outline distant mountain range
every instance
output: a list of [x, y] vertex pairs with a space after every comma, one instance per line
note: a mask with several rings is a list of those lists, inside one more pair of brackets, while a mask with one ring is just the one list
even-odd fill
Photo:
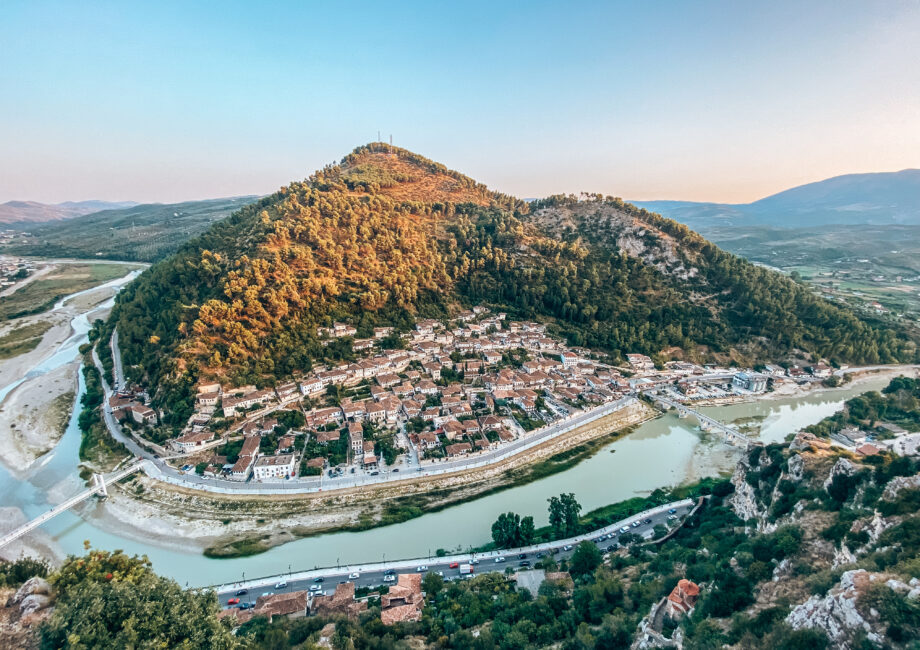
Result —
[[[5, 253], [49, 257], [72, 257], [116, 259], [149, 262], [155, 261], [172, 253], [183, 243], [208, 229], [211, 225], [258, 198], [254, 196], [242, 196], [168, 204], [129, 204], [125, 207], [103, 209], [65, 219], [42, 222], [18, 222], [9, 224], [10, 228], [28, 231], [29, 235], [18, 238], [4, 249]], [[102, 202], [91, 202], [96, 204], [109, 205]]]
[[703, 231], [720, 226], [768, 226], [790, 228], [809, 227], [832, 224], [857, 225], [883, 225], [887, 224], [920, 225], [920, 169], [908, 169], [903, 171], [844, 175], [796, 187], [747, 204], [730, 204], [678, 201], [631, 201], [636, 205]]
[[17, 223], [35, 223], [64, 220], [109, 209], [116, 209], [132, 207], [138, 205], [136, 202], [111, 202], [94, 200], [72, 202], [71, 201], [55, 204], [48, 204], [32, 201], [10, 201], [0, 205], [0, 223], [6, 224]]

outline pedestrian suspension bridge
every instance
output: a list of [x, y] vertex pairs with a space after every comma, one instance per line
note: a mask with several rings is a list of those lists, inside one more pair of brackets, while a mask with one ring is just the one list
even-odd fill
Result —
[[90, 488], [53, 507], [46, 512], [18, 528], [0, 537], [0, 549], [34, 530], [53, 518], [95, 495], [107, 496], [107, 486], [141, 470], [144, 461], [140, 461], [106, 476], [97, 473], [92, 476]]

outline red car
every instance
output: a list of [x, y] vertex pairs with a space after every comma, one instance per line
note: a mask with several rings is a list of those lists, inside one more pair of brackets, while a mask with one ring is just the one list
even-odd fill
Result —
[[451, 569], [455, 569], [459, 567], [459, 563], [457, 562], [453, 562], [449, 564], [449, 568]]
[[235, 605], [240, 603], [240, 599], [238, 598], [232, 598], [228, 600], [228, 605]]

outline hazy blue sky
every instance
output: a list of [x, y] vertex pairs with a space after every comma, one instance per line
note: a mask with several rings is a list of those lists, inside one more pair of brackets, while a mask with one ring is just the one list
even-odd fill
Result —
[[741, 2], [301, 2], [125, 2], [2, 0], [0, 7], [0, 198], [51, 201], [86, 199], [165, 201], [268, 192], [343, 156], [355, 146], [392, 133], [394, 142], [462, 171], [499, 190], [528, 198], [560, 192], [597, 191], [635, 199], [672, 198], [744, 202], [805, 182], [847, 172], [896, 170], [920, 164], [920, 2]]

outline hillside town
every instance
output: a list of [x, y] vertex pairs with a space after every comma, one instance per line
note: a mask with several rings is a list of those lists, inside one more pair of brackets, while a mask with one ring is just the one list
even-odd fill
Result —
[[[589, 349], [570, 346], [546, 333], [546, 324], [513, 321], [482, 306], [458, 313], [453, 321], [419, 320], [411, 332], [396, 335], [391, 327], [374, 327], [372, 338], [356, 338], [356, 327], [339, 321], [317, 332], [326, 343], [344, 338], [360, 356], [350, 363], [320, 367], [290, 382], [271, 387], [225, 386], [215, 382], [198, 384], [194, 412], [180, 435], [159, 446], [163, 453], [175, 457], [183, 470], [222, 480], [268, 482], [318, 476], [375, 476], [381, 472], [417, 471], [446, 460], [499, 449], [568, 416], [654, 389], [681, 403], [736, 399], [769, 391], [776, 383], [820, 381], [830, 376], [832, 369], [824, 363], [804, 368], [767, 365], [757, 372], [674, 361], [657, 366], [647, 354], [626, 354], [626, 365], [616, 365]], [[136, 387], [115, 394], [108, 403], [115, 417], [133, 428], [155, 427], [158, 418], [144, 389]], [[397, 340], [400, 347], [385, 347]]]

